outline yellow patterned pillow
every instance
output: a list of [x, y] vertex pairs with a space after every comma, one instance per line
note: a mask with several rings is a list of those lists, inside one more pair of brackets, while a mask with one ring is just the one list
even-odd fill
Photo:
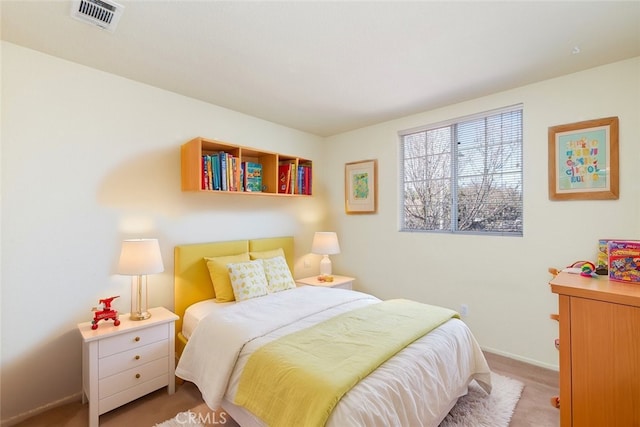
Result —
[[246, 262], [250, 260], [248, 252], [236, 255], [215, 257], [204, 257], [209, 270], [210, 276], [215, 292], [217, 302], [229, 302], [235, 300], [232, 286], [227, 268], [228, 263]]
[[268, 284], [268, 288], [269, 292], [277, 292], [289, 289], [295, 288], [296, 285], [285, 259], [281, 256], [262, 260], [265, 274]]
[[263, 267], [262, 260], [254, 260], [254, 261], [226, 264], [236, 301], [240, 301], [265, 295], [268, 293], [267, 282]]
[[273, 258], [279, 256], [285, 257], [284, 251], [281, 247], [277, 249], [264, 251], [253, 251], [249, 252], [250, 258], [251, 260], [264, 259], [268, 259]]

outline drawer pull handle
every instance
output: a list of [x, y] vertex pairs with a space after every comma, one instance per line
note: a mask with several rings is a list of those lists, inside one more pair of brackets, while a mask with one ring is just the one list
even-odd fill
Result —
[[135, 358], [135, 360], [140, 360], [140, 355], [136, 355]]
[[137, 335], [134, 339], [134, 341], [139, 342], [140, 341], [140, 337], [138, 336]]
[[141, 376], [138, 372], [135, 376], [136, 379], [139, 379]]

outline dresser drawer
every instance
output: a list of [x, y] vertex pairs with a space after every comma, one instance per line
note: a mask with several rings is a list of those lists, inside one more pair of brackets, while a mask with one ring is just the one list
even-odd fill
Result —
[[99, 380], [98, 391], [100, 400], [101, 399], [135, 386], [159, 376], [167, 374], [169, 370], [168, 365], [168, 356], [167, 356], [119, 373]]
[[138, 348], [154, 342], [168, 339], [169, 335], [169, 328], [167, 324], [159, 325], [133, 331], [111, 337], [105, 338], [99, 341], [98, 352], [98, 357], [101, 358], [109, 356], [113, 354]]
[[159, 341], [137, 348], [123, 352], [117, 353], [110, 356], [104, 357], [99, 361], [99, 373], [98, 377], [101, 379], [145, 364], [152, 361], [160, 358], [169, 356], [169, 340]]

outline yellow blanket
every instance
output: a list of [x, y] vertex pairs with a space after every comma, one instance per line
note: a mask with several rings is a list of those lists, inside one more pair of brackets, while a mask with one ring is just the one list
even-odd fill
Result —
[[314, 326], [280, 338], [260, 348], [250, 357], [242, 374], [234, 403], [246, 408], [259, 417], [270, 426], [323, 426], [333, 409], [344, 394], [375, 369], [405, 347], [453, 317], [459, 317], [456, 312], [445, 308], [400, 299], [386, 301], [345, 313]]

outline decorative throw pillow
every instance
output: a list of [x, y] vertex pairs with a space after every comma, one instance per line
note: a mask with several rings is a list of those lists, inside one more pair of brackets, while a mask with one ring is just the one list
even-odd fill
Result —
[[215, 257], [204, 257], [209, 270], [210, 276], [214, 289], [217, 302], [227, 302], [235, 300], [232, 286], [227, 268], [227, 264], [231, 263], [246, 262], [250, 260], [248, 252], [236, 255]]
[[261, 259], [252, 261], [239, 263], [231, 263], [227, 264], [229, 276], [236, 300], [240, 301], [265, 295], [268, 293], [267, 282]]
[[265, 274], [267, 280], [269, 292], [277, 292], [289, 289], [295, 288], [296, 285], [284, 257], [280, 256], [262, 260]]
[[265, 251], [253, 251], [249, 252], [250, 258], [251, 260], [262, 259], [268, 259], [280, 256], [284, 258], [285, 256], [284, 252], [282, 248], [277, 249]]

